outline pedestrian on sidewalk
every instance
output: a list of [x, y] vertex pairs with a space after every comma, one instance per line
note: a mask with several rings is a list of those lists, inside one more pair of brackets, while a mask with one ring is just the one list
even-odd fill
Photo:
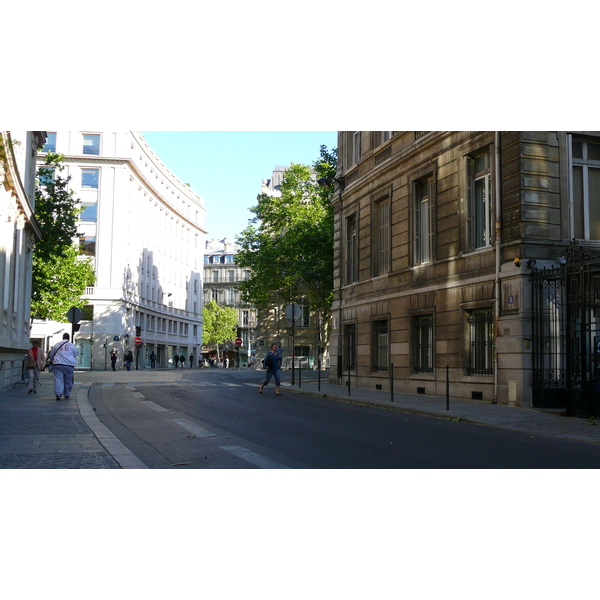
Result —
[[156, 355], [154, 351], [153, 350], [150, 356], [151, 364], [151, 368], [156, 368]]
[[130, 372], [133, 361], [133, 356], [131, 351], [129, 351], [125, 357], [126, 368], [128, 372], [129, 370]]
[[54, 380], [54, 391], [58, 402], [63, 394], [65, 399], [69, 399], [73, 384], [74, 378], [74, 369], [77, 363], [78, 353], [76, 346], [69, 341], [70, 337], [68, 333], [63, 333], [63, 342], [57, 342], [51, 351], [49, 357], [53, 364], [52, 369]]
[[111, 351], [111, 358], [110, 356], [112, 370], [115, 371], [116, 371], [117, 351], [114, 347]]
[[28, 371], [29, 379], [29, 384], [28, 393], [37, 393], [37, 388], [40, 384], [40, 371], [44, 369], [46, 360], [45, 355], [42, 349], [38, 347], [38, 342], [34, 341], [32, 344], [32, 348], [28, 351], [27, 358], [26, 367]]
[[181, 355], [180, 358], [181, 368], [184, 368], [185, 363], [185, 359], [186, 360], [184, 355]]
[[278, 349], [276, 344], [272, 344], [271, 350], [264, 360], [264, 365], [267, 369], [267, 373], [265, 381], [259, 386], [259, 393], [263, 394], [263, 388], [268, 385], [268, 384], [273, 376], [275, 380], [275, 391], [276, 395], [281, 395], [279, 391], [280, 387], [279, 365], [278, 354]]
[[175, 354], [174, 359], [174, 363], [176, 369], [179, 365], [179, 358], [180, 358], [178, 354]]

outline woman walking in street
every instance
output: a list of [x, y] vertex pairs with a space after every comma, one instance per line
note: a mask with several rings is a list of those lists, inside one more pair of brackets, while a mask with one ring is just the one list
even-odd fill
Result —
[[282, 395], [279, 393], [280, 385], [279, 366], [277, 345], [272, 343], [271, 350], [264, 361], [264, 365], [267, 369], [266, 380], [259, 386], [259, 393], [263, 393], [263, 388], [268, 385], [268, 384], [273, 376], [275, 380], [275, 391], [276, 395]]
[[63, 342], [57, 342], [51, 351], [49, 357], [52, 362], [52, 370], [54, 378], [54, 389], [57, 401], [59, 401], [64, 393], [65, 399], [69, 399], [73, 384], [74, 378], [74, 369], [77, 363], [78, 353], [76, 346], [69, 341], [70, 337], [68, 333], [63, 333]]

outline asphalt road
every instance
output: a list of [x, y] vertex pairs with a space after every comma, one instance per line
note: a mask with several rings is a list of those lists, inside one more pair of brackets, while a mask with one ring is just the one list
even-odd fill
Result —
[[304, 395], [282, 388], [282, 396], [276, 396], [272, 384], [260, 395], [257, 390], [261, 372], [211, 370], [190, 370], [183, 380], [138, 385], [114, 384], [95, 384], [90, 391], [90, 401], [99, 419], [149, 468], [237, 469], [256, 468], [342, 469], [473, 469], [553, 469], [596, 468], [600, 465], [600, 445], [561, 439], [407, 413], [387, 408], [373, 408], [326, 398]]

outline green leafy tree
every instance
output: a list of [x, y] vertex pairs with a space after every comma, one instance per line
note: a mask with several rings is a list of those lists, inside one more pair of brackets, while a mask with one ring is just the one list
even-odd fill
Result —
[[32, 263], [32, 295], [31, 310], [32, 318], [45, 318], [67, 323], [67, 312], [72, 306], [83, 307], [85, 301], [81, 297], [86, 287], [94, 285], [95, 279], [94, 269], [91, 259], [79, 256], [77, 248], [73, 244], [73, 239], [78, 235], [77, 226], [81, 211], [73, 191], [69, 189], [70, 176], [62, 177], [64, 155], [50, 152], [46, 156], [44, 164], [38, 168], [38, 184], [36, 188], [35, 215], [43, 231], [43, 238], [35, 244]]
[[328, 151], [326, 146], [321, 146], [319, 159], [311, 166], [292, 164], [286, 172], [280, 189], [282, 197], [272, 197], [265, 194], [257, 195], [258, 204], [250, 209], [256, 216], [236, 240], [241, 250], [236, 256], [236, 261], [239, 266], [250, 269], [250, 278], [240, 284], [242, 298], [260, 308], [266, 308], [275, 303], [285, 304], [297, 301], [300, 296], [306, 297], [311, 309], [320, 312], [324, 321], [330, 317], [333, 298], [333, 209], [331, 203], [333, 188], [319, 186], [317, 181], [322, 178], [333, 179], [337, 165], [337, 150]]
[[203, 346], [210, 346], [215, 345], [217, 349], [217, 354], [219, 357], [219, 344], [223, 343], [236, 337], [238, 316], [236, 309], [232, 307], [227, 307], [219, 306], [216, 301], [212, 300], [203, 306], [203, 321], [202, 342]]

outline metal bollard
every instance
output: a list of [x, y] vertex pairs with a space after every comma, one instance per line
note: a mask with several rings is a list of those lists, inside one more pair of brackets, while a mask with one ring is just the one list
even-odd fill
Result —
[[449, 411], [449, 367], [447, 364], [446, 369], [446, 410]]
[[350, 365], [347, 366], [348, 374], [348, 382], [347, 380], [348, 388], [348, 394], [350, 397], [351, 393], [351, 384], [350, 369]]

